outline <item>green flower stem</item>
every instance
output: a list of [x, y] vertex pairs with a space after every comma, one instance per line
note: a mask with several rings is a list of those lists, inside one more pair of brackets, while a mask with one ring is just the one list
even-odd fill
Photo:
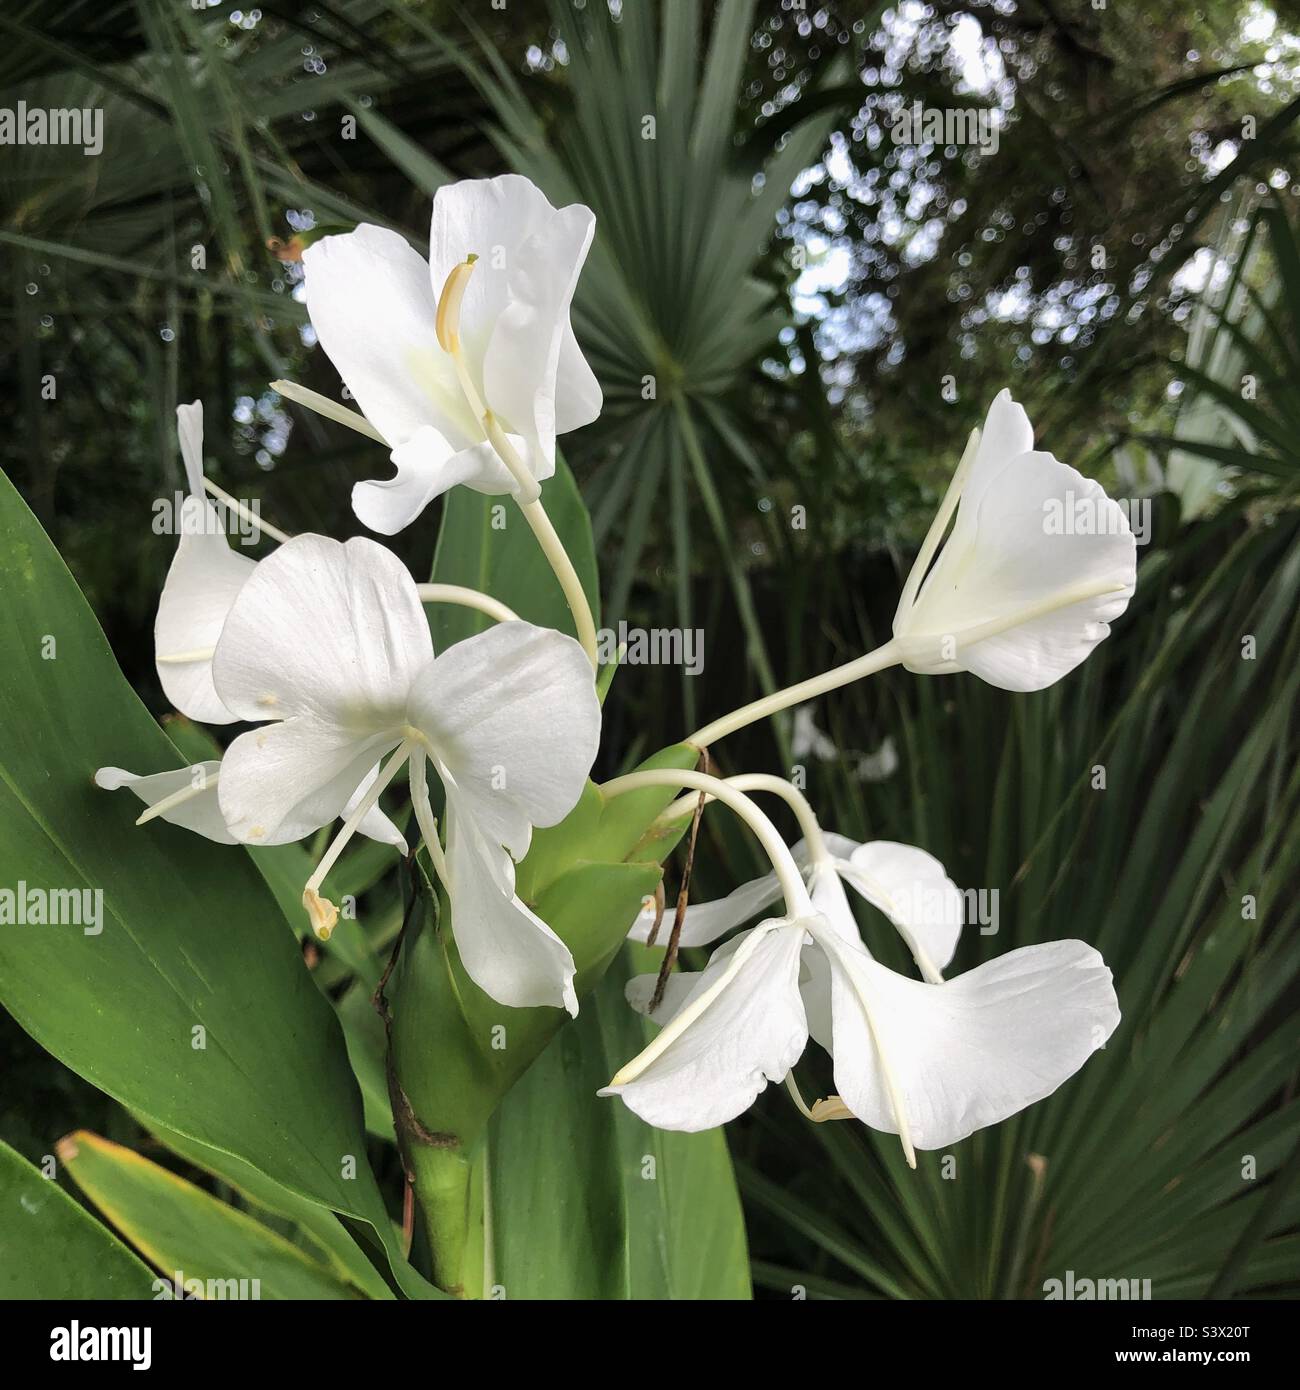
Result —
[[451, 1147], [440, 1147], [417, 1141], [410, 1146], [407, 1156], [417, 1203], [425, 1223], [433, 1264], [433, 1280], [441, 1290], [458, 1298], [467, 1298], [467, 1254], [470, 1229], [470, 1212], [473, 1163], [458, 1141]]

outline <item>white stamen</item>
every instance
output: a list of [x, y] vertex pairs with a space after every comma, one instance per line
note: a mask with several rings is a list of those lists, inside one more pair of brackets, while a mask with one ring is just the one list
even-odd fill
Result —
[[317, 935], [324, 939], [328, 937], [338, 916], [337, 907], [318, 893], [319, 887], [365, 816], [377, 803], [380, 795], [412, 753], [412, 742], [404, 739], [398, 746], [369, 789], [352, 810], [326, 851], [304, 888], [303, 901]]
[[259, 532], [269, 536], [281, 543], [287, 542], [290, 538], [288, 534], [262, 519], [259, 515], [224, 490], [205, 476], [202, 481], [205, 489], [226, 507], [256, 528]]
[[[1129, 585], [1117, 584], [1112, 580], [1101, 580], [1077, 585], [1057, 592], [1009, 615], [988, 621], [952, 634], [958, 651], [1009, 630], [1089, 599], [1126, 591]], [[909, 635], [908, 640], [915, 640]]]
[[382, 444], [388, 444], [381, 433], [359, 412], [351, 409], [319, 393], [286, 380], [275, 380], [270, 383], [271, 388], [283, 397], [303, 406], [324, 417], [346, 426]]
[[203, 784], [183, 787], [147, 807], [134, 823], [138, 826], [142, 825], [217, 785], [219, 773], [206, 774]]
[[806, 1119], [814, 1120], [814, 1113], [807, 1105], [795, 1080], [793, 1070], [786, 1075], [784, 1084], [796, 1107]]
[[412, 759], [410, 777], [412, 802], [416, 820], [436, 874], [449, 893], [451, 887], [446, 861], [438, 834], [437, 820], [433, 815], [428, 789], [426, 755], [418, 752]]

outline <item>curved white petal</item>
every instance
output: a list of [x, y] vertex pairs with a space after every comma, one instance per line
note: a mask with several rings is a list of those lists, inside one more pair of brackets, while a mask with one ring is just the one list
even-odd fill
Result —
[[460, 483], [491, 496], [513, 492], [516, 483], [489, 444], [485, 442], [456, 451], [433, 426], [424, 426], [390, 454], [397, 473], [390, 479], [365, 480], [355, 484], [351, 496], [354, 513], [368, 528], [385, 535], [395, 535], [416, 520], [433, 500]]
[[[858, 847], [860, 842], [849, 837], [822, 828], [821, 835], [822, 841], [832, 858], [847, 860]], [[806, 840], [800, 839], [792, 848], [792, 853], [801, 867], [810, 863]]]
[[518, 248], [509, 267], [506, 302], [494, 326], [483, 359], [483, 382], [487, 404], [514, 432], [523, 436], [535, 453], [530, 459], [530, 469], [540, 481], [553, 474], [560, 399], [564, 401], [565, 424], [570, 428], [593, 421], [600, 411], [600, 393], [589, 370], [577, 371], [582, 355], [567, 346], [571, 337], [569, 307], [594, 233], [595, 217], [588, 208], [574, 204], [558, 212]]
[[489, 842], [507, 847], [517, 860], [527, 852], [532, 826], [550, 826], [563, 819], [579, 800], [598, 747], [601, 717], [589, 662], [578, 643], [562, 634], [521, 621], [503, 622], [444, 651], [414, 680], [408, 708], [408, 720], [428, 738], [440, 763], [456, 785], [459, 802]]
[[856, 846], [847, 859], [837, 866], [844, 880], [891, 920], [914, 953], [918, 947], [937, 969], [945, 969], [956, 951], [964, 919], [964, 898], [935, 856], [916, 847], [893, 841], [875, 841]]
[[178, 439], [190, 495], [199, 498], [204, 497], [202, 446], [203, 442], [203, 410], [201, 402], [197, 400], [191, 403], [178, 405], [176, 409]]
[[[357, 826], [357, 832], [373, 840], [393, 846], [403, 855], [408, 854], [408, 846], [405, 838], [395, 824], [379, 806], [375, 805], [365, 813]], [[377, 779], [381, 766], [377, 763], [363, 779], [342, 809], [341, 815], [344, 820], [348, 818]]]
[[307, 310], [320, 343], [367, 418], [393, 448], [405, 442], [427, 424], [440, 432], [456, 450], [483, 438], [462, 395], [451, 358], [439, 346], [436, 335], [436, 296], [427, 262], [398, 233], [364, 222], [351, 233], [320, 238], [303, 253]]
[[995, 397], [988, 410], [974, 458], [964, 482], [960, 496], [960, 505], [954, 525], [953, 539], [964, 545], [973, 526], [979, 503], [993, 480], [1011, 460], [1033, 450], [1033, 430], [1027, 415], [1022, 406], [1013, 400], [1009, 390], [1003, 389]]
[[481, 375], [482, 355], [494, 324], [508, 301], [510, 275], [518, 248], [535, 233], [545, 228], [557, 212], [539, 188], [523, 175], [507, 174], [486, 179], [462, 180], [441, 186], [434, 194], [430, 230], [430, 272], [433, 295], [437, 298], [451, 272], [471, 255], [478, 257], [465, 289], [460, 311], [460, 334], [474, 374]]
[[817, 938], [829, 961], [835, 1086], [852, 1112], [874, 1129], [898, 1134], [899, 1126], [886, 1084], [884, 1066], [892, 1073], [914, 1145], [925, 1150], [945, 1147], [1052, 1094], [1112, 1035], [1120, 1016], [1109, 970], [1095, 950], [1079, 940], [1055, 942], [1018, 949], [939, 986], [911, 980], [887, 969], [833, 933]]
[[732, 965], [732, 957], [745, 944], [751, 952], [711, 1004], [631, 1080], [603, 1088], [598, 1094], [620, 1096], [633, 1112], [657, 1128], [695, 1132], [720, 1125], [745, 1111], [770, 1080], [781, 1081], [807, 1046], [807, 1026], [798, 986], [799, 954], [804, 931], [790, 922], [765, 923], [718, 949], [703, 972], [674, 978], [692, 982], [688, 993], [675, 981], [671, 998], [680, 1005], [671, 1015], [661, 1007], [664, 1025], [711, 988]]
[[817, 911], [838, 937], [857, 948], [866, 949], [862, 942], [859, 928], [846, 894], [839, 869], [835, 863], [822, 860], [811, 864], [807, 877], [811, 900]]
[[[709, 902], [687, 905], [679, 945], [692, 947], [710, 944], [727, 932], [756, 916], [783, 897], [779, 882], [774, 872], [736, 888], [724, 898]], [[643, 908], [629, 932], [629, 939], [646, 944], [655, 919], [655, 910]], [[675, 908], [670, 902], [666, 908], [655, 945], [666, 946], [670, 935]]]
[[[258, 563], [229, 546], [220, 512], [201, 495], [187, 497], [181, 507], [181, 535], [161, 593], [154, 628], [155, 658], [212, 651], [234, 602]], [[196, 721], [213, 724], [233, 722], [237, 717], [229, 710], [214, 689], [211, 657], [204, 655], [186, 662], [157, 661], [156, 668], [164, 693], [175, 708]]]
[[276, 844], [298, 840], [338, 818], [378, 761], [401, 741], [397, 736], [380, 734], [358, 737], [354, 732], [312, 715], [302, 715], [251, 730], [235, 738], [224, 754], [218, 786], [219, 809], [234, 838], [251, 844]]
[[416, 674], [428, 665], [434, 649], [416, 585], [402, 563], [387, 548], [359, 537], [343, 543], [310, 534], [291, 539], [261, 563], [235, 599], [216, 648], [212, 673], [219, 696], [236, 717], [253, 721], [303, 715], [335, 726], [355, 741], [404, 724], [407, 695]]
[[585, 358], [567, 317], [562, 331], [554, 392], [554, 427], [556, 435], [562, 435], [591, 423], [598, 418], [603, 407], [603, 393], [595, 375]]
[[[669, 975], [657, 1013], [661, 1024], [677, 1014], [695, 990], [701, 973], [676, 970]], [[625, 986], [625, 998], [630, 1007], [642, 1015], [650, 1016], [650, 1006], [658, 980], [658, 974], [645, 974], [632, 977]]]
[[447, 850], [448, 886], [452, 928], [461, 960], [471, 979], [494, 1000], [509, 1007], [560, 1006], [576, 1017], [578, 1005], [573, 983], [576, 968], [569, 948], [514, 892], [515, 870], [507, 852], [487, 839], [453, 786], [447, 783], [449, 815]]
[[158, 814], [160, 819], [190, 830], [218, 843], [233, 844], [237, 842], [226, 826], [218, 805], [218, 775], [221, 763], [215, 759], [153, 775], [137, 775], [116, 767], [101, 767], [95, 774], [95, 784], [110, 791], [126, 787], [147, 806], [152, 806], [176, 793], [189, 790], [194, 792]]
[[[959, 506], [960, 531], [955, 529], [909, 612], [896, 620], [895, 631], [907, 668], [923, 673], [968, 670], [1000, 688], [1025, 692], [1047, 687], [1076, 667], [1109, 632], [1108, 624], [1124, 611], [1135, 587], [1136, 544], [1123, 511], [1098, 484], [1046, 453], [1031, 452], [1011, 460], [986, 484], [971, 521], [965, 496]], [[994, 635], [980, 635], [989, 626], [1006, 626]], [[1088, 519], [1059, 521], [1063, 515]]]
[[[472, 253], [478, 257], [461, 303], [460, 332], [471, 375], [478, 383], [485, 381], [485, 360], [496, 325], [517, 291], [516, 275], [523, 275], [526, 302], [537, 303], [528, 264], [555, 254], [585, 256], [585, 244], [563, 248], [562, 237], [575, 226], [571, 208], [558, 212], [536, 186], [522, 176], [509, 174], [490, 179], [462, 181], [441, 187], [434, 196], [430, 244], [432, 285], [437, 296], [450, 273]], [[599, 415], [602, 403], [601, 389], [583, 356], [568, 320], [568, 298], [557, 284], [551, 292], [564, 296], [563, 312], [553, 311], [561, 323], [558, 357], [554, 370], [554, 433], [561, 434], [589, 423]], [[505, 420], [514, 422], [507, 397], [495, 398], [488, 390], [488, 402]], [[537, 478], [550, 476], [549, 459], [529, 463]], [[516, 355], [526, 350], [522, 343], [502, 341], [501, 346]], [[534, 369], [545, 368], [545, 353], [534, 365]], [[577, 226], [578, 241], [587, 234]], [[544, 274], [558, 273], [553, 265]]]

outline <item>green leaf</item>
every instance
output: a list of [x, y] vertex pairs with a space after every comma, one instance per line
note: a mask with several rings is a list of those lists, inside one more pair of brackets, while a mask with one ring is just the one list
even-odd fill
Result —
[[0, 692], [0, 723], [24, 737], [6, 739], [0, 765], [0, 886], [102, 893], [101, 931], [92, 935], [79, 925], [7, 926], [0, 934], [0, 998], [24, 1029], [65, 1064], [148, 1120], [241, 1159], [294, 1193], [374, 1225], [401, 1267], [387, 1213], [366, 1160], [360, 1101], [336, 1018], [312, 982], [271, 894], [245, 854], [160, 822], [137, 829], [132, 798], [99, 790], [91, 782], [96, 767], [110, 763], [148, 774], [177, 765], [175, 750], [127, 686], [75, 582], [8, 480], [0, 480], [0, 572], [6, 599], [0, 619], [0, 654], [6, 673]]
[[149, 1299], [153, 1293], [153, 1277], [148, 1268], [72, 1198], [4, 1142], [0, 1144], [0, 1300]]
[[[556, 578], [519, 509], [509, 498], [488, 496], [459, 486], [446, 499], [431, 575], [432, 582], [466, 586], [495, 596], [526, 621], [575, 635], [575, 627]], [[595, 620], [599, 625], [600, 595], [590, 521], [568, 465], [558, 458], [555, 476], [542, 485], [542, 502], [580, 578]], [[491, 618], [458, 605], [430, 605], [430, 621], [435, 647], [438, 651], [491, 625]]]
[[488, 1137], [487, 1225], [492, 1241], [484, 1281], [501, 1289], [507, 1299], [748, 1299], [751, 1295], [744, 1223], [724, 1131], [682, 1134], [653, 1129], [617, 1100], [596, 1095], [614, 1072], [643, 1048], [655, 1030], [626, 1005], [622, 988], [632, 972], [658, 968], [651, 952], [630, 946], [584, 1003], [579, 1019], [563, 1029], [504, 1102], [494, 1119]]
[[[334, 1213], [291, 1192], [232, 1155], [224, 1154], [156, 1126], [151, 1127], [156, 1138], [167, 1148], [195, 1166], [204, 1169], [241, 1194], [255, 1208], [291, 1222], [305, 1236], [336, 1275], [372, 1299], [389, 1300], [395, 1295]], [[390, 1116], [386, 1132], [391, 1139], [392, 1125]]]
[[333, 1300], [361, 1297], [361, 1293], [296, 1246], [243, 1211], [227, 1206], [201, 1189], [129, 1149], [83, 1130], [60, 1140], [58, 1154], [66, 1171], [112, 1225], [165, 1277], [178, 1280], [188, 1292], [199, 1292], [188, 1283], [197, 1279], [206, 1289], [202, 1297]]

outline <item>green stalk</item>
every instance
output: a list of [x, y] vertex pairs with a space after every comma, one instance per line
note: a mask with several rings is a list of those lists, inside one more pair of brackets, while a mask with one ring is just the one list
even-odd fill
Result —
[[410, 1148], [407, 1155], [417, 1205], [424, 1220], [433, 1262], [433, 1281], [445, 1292], [459, 1298], [467, 1297], [466, 1265], [469, 1238], [472, 1164], [458, 1141], [453, 1148], [417, 1143]]

